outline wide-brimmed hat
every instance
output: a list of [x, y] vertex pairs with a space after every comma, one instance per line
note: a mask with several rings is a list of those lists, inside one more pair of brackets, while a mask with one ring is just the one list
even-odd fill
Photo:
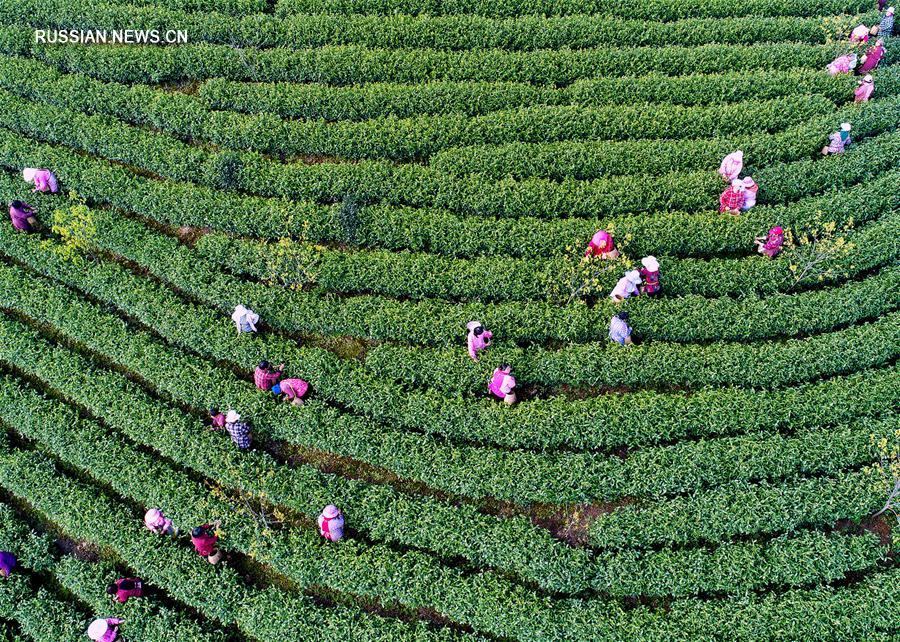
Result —
[[656, 272], [659, 268], [659, 264], [657, 260], [654, 256], [647, 256], [640, 260], [642, 264], [649, 272]]
[[744, 189], [745, 187], [743, 180], [738, 178], [736, 178], [731, 181], [731, 187], [737, 189]]
[[845, 122], [840, 125], [840, 129], [843, 131], [851, 131], [851, 125], [849, 122]]
[[605, 247], [608, 245], [608, 241], [611, 241], [612, 237], [607, 231], [603, 230], [598, 230], [593, 234], [591, 241], [594, 245], [599, 246]]
[[25, 168], [22, 173], [23, 179], [27, 182], [32, 182], [38, 170], [34, 168]]
[[483, 326], [481, 322], [476, 320], [474, 320], [467, 323], [466, 327], [468, 331], [472, 331], [478, 327], [479, 327]]
[[226, 416], [226, 423], [234, 423], [240, 421], [240, 415], [234, 410], [229, 410]]
[[337, 517], [340, 513], [339, 509], [335, 505], [331, 504], [325, 507], [323, 511], [323, 516], [330, 519]]
[[892, 7], [888, 7], [886, 11], [886, 15], [894, 15], [895, 9], [895, 7], [891, 6]]
[[150, 523], [156, 523], [164, 517], [162, 513], [159, 509], [153, 508], [148, 510], [145, 514], [145, 522]]
[[638, 270], [632, 270], [625, 273], [625, 278], [629, 280], [632, 284], [637, 284], [641, 283], [640, 274]]
[[753, 187], [755, 184], [755, 182], [752, 177], [748, 176], [742, 180], [744, 187], [748, 189]]
[[89, 626], [87, 633], [88, 636], [91, 640], [98, 641], [108, 632], [109, 626], [106, 620], [97, 618]]
[[863, 82], [869, 83], [873, 82], [873, 77], [871, 74], [867, 74], [863, 79]]

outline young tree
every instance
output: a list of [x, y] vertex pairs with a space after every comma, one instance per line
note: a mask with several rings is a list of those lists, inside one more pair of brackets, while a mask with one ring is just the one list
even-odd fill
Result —
[[307, 243], [302, 237], [298, 240], [288, 237], [282, 237], [276, 242], [267, 246], [265, 257], [265, 282], [286, 288], [299, 290], [315, 283], [318, 278], [318, 269], [324, 247]]
[[51, 216], [51, 231], [60, 237], [60, 243], [55, 246], [45, 242], [44, 247], [54, 247], [66, 261], [79, 262], [96, 246], [97, 231], [93, 213], [87, 206], [84, 201], [77, 193], [73, 192], [68, 195], [71, 203], [68, 207], [54, 209]]
[[852, 218], [843, 226], [839, 227], [835, 221], [824, 222], [820, 211], [811, 225], [801, 230], [787, 230], [785, 234], [784, 255], [789, 265], [791, 288], [839, 278], [846, 275], [848, 269], [853, 267], [848, 260], [855, 248], [854, 244], [847, 239], [847, 233], [854, 227]]
[[[626, 271], [634, 268], [634, 263], [625, 254], [625, 249], [632, 238], [629, 234], [620, 239], [616, 239], [617, 247], [621, 255], [615, 259], [606, 259], [584, 256], [584, 247], [573, 245], [567, 246], [565, 256], [559, 260], [558, 278], [554, 278], [548, 286], [548, 298], [552, 301], [566, 305], [579, 301], [585, 301], [608, 294], [617, 280]], [[613, 226], [608, 226], [606, 230], [613, 234]]]
[[873, 516], [877, 517], [886, 513], [892, 513], [900, 525], [900, 429], [893, 430], [892, 436], [883, 436], [879, 438], [874, 435], [871, 436], [871, 440], [878, 453], [879, 460], [867, 470], [875, 479], [876, 490], [886, 494], [884, 506]]

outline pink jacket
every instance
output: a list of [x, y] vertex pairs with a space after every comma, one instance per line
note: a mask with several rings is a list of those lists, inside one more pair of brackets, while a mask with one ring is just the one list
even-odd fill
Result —
[[485, 330], [480, 336], [476, 336], [473, 332], [469, 332], [468, 337], [468, 351], [471, 358], [476, 359], [478, 353], [486, 348], [492, 337], [492, 332]]
[[861, 82], [855, 91], [855, 102], [865, 102], [870, 99], [874, 91], [874, 82]]
[[320, 530], [320, 534], [326, 539], [333, 542], [339, 541], [343, 537], [344, 519], [342, 514], [339, 514], [335, 517], [327, 517], [323, 514], [319, 515], [317, 522]]
[[878, 65], [884, 54], [885, 50], [883, 45], [876, 44], [876, 46], [869, 49], [866, 53], [866, 60], [859, 66], [858, 73], [861, 75], [874, 70]]
[[[116, 591], [115, 599], [120, 603], [125, 604], [130, 597], [140, 597], [143, 595], [142, 584], [141, 580], [137, 578], [123, 578], [116, 581], [117, 593]], [[129, 580], [134, 584], [134, 588], [129, 589], [121, 588], [124, 582]]]
[[841, 56], [840, 56], [827, 66], [828, 71], [831, 76], [835, 76], [844, 73], [850, 73], [855, 67], [858, 60], [856, 54], [846, 54]]
[[172, 528], [173, 522], [160, 513], [160, 517], [154, 521], [152, 521], [145, 516], [144, 524], [147, 529], [156, 534], [163, 534], [169, 532]]
[[516, 381], [514, 377], [511, 373], [506, 373], [498, 368], [493, 371], [492, 378], [488, 386], [490, 392], [496, 397], [503, 399], [516, 387]]
[[302, 398], [308, 390], [309, 386], [308, 382], [299, 378], [291, 378], [283, 380], [278, 384], [282, 393], [284, 393], [287, 399]]
[[612, 236], [604, 230], [598, 230], [592, 237], [585, 252], [585, 256], [600, 256], [604, 254], [610, 253], [615, 251], [615, 247]]
[[780, 228], [773, 228], [768, 232], [767, 239], [762, 250], [763, 253], [770, 258], [773, 258], [781, 252], [784, 242], [784, 235]]
[[725, 156], [718, 171], [721, 176], [729, 181], [733, 180], [738, 177], [743, 167], [743, 153], [740, 149]]
[[57, 180], [54, 174], [48, 170], [44, 169], [38, 169], [34, 175], [35, 192], [48, 192], [56, 193], [58, 190]]

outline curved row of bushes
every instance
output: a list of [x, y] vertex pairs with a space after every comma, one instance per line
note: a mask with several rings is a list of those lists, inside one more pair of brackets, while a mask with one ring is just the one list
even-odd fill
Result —
[[495, 17], [506, 17], [536, 15], [543, 16], [559, 16], [585, 14], [609, 14], [628, 18], [655, 21], [667, 21], [700, 16], [714, 18], [724, 18], [736, 16], [812, 16], [870, 9], [870, 3], [860, 0], [847, 1], [829, 0], [812, 5], [802, 0], [754, 0], [739, 2], [735, 0], [688, 0], [680, 2], [669, 0], [653, 0], [636, 4], [623, 4], [614, 0], [551, 0], [529, 0], [525, 2], [518, 0], [429, 0], [425, 2], [418, 0], [278, 0], [276, 14], [283, 17], [295, 14], [357, 14], [392, 15], [396, 14], [457, 15], [479, 15]]
[[[227, 45], [195, 44], [165, 47], [150, 46], [106, 47], [71, 45], [60, 47], [34, 43], [34, 30], [6, 26], [0, 29], [0, 52], [29, 56], [100, 79], [131, 83], [152, 83], [219, 78], [260, 82], [312, 82], [341, 85], [375, 82], [420, 82], [424, 80], [506, 81], [564, 85], [580, 79], [602, 77], [601, 70], [622, 69], [635, 76], [655, 72], [672, 75], [767, 69], [772, 70], [796, 69], [800, 60], [804, 68], [822, 68], [846, 47], [842, 44], [817, 45], [801, 44], [707, 45], [696, 47], [652, 47], [596, 49], [565, 51], [506, 52], [498, 50], [454, 52], [431, 50], [371, 49], [353, 46], [325, 47], [305, 50], [236, 48]], [[888, 49], [883, 63], [890, 64], [899, 58]]]
[[142, 6], [163, 7], [178, 11], [194, 11], [215, 12], [239, 16], [251, 13], [261, 13], [267, 11], [268, 3], [264, 0], [104, 0], [104, 4], [121, 5], [125, 4]]
[[[123, 605], [110, 601], [104, 589], [120, 576], [112, 564], [101, 562], [86, 562], [69, 555], [56, 559], [50, 551], [54, 548], [53, 537], [36, 533], [6, 504], [0, 504], [0, 550], [11, 552], [17, 556], [18, 565], [13, 576], [0, 584], [0, 617], [16, 620], [34, 642], [57, 642], [81, 637], [92, 619], [79, 606], [83, 604], [109, 617], [118, 617], [129, 621], [125, 631], [131, 637], [149, 642], [166, 642], [174, 638], [201, 642], [225, 642], [224, 633], [198, 621], [181, 608], [172, 608], [161, 603], [152, 593]], [[15, 600], [11, 610], [7, 606], [6, 597], [26, 583], [28, 579], [20, 575], [22, 569], [51, 575], [54, 580], [80, 603], [77, 607], [54, 597], [42, 588], [38, 592], [40, 597], [36, 600]]]
[[268, 114], [253, 115], [211, 111], [201, 136], [219, 146], [285, 156], [320, 156], [352, 159], [383, 158], [400, 161], [423, 159], [441, 150], [480, 142], [498, 144], [515, 141], [528, 142], [583, 139], [637, 139], [658, 138], [685, 139], [723, 135], [727, 133], [744, 134], [779, 131], [834, 112], [834, 103], [819, 94], [726, 105], [681, 107], [668, 105], [618, 106], [589, 108], [576, 106], [539, 106], [472, 117], [453, 114], [402, 119], [388, 117], [359, 122], [287, 121]]
[[[174, 598], [226, 626], [236, 624], [254, 640], [314, 638], [322, 630], [362, 640], [461, 640], [463, 635], [445, 629], [431, 630], [419, 623], [406, 623], [363, 612], [358, 608], [344, 606], [322, 607], [305, 595], [274, 587], [262, 588], [248, 587], [241, 573], [227, 565], [212, 566], [204, 563], [189, 546], [164, 541], [145, 530], [134, 510], [124, 503], [113, 499], [96, 485], [83, 482], [57, 471], [52, 460], [40, 454], [5, 448], [1, 456], [0, 484], [8, 493], [31, 506], [34, 511], [59, 527], [72, 537], [89, 542], [116, 553], [119, 558], [128, 560], [131, 567], [139, 576], [165, 589]], [[190, 490], [209, 502], [208, 492], [188, 481], [180, 494], [162, 479], [148, 486], [141, 477], [115, 474], [115, 468], [96, 463], [90, 471], [121, 492], [126, 489], [135, 493], [132, 497], [157, 506], [167, 498], [174, 508], [186, 512]], [[103, 449], [73, 449], [72, 456], [97, 460]], [[191, 523], [204, 520], [208, 516], [201, 505], [194, 505]], [[151, 470], [160, 467], [147, 457], [142, 457]], [[233, 529], [227, 537], [238, 538]]]
[[[794, 536], [782, 536], [763, 543], [744, 542], [721, 546], [711, 552], [703, 549], [647, 551], [629, 550], [597, 555], [605, 563], [600, 566], [605, 572], [594, 578], [592, 587], [603, 592], [616, 591], [622, 595], [645, 595], [654, 597], [685, 596], [696, 593], [697, 577], [705, 578], [701, 585], [707, 593], [742, 594], [752, 587], [761, 587], [767, 584], [785, 586], [808, 586], [843, 579], [849, 574], [873, 570], [886, 556], [886, 550], [875, 535], [850, 536], [839, 534], [827, 535], [813, 531], [806, 531]], [[740, 574], [740, 582], [730, 577], [733, 573]], [[656, 564], [647, 564], [652, 559]]]
[[[199, 135], [191, 128], [202, 124], [206, 109], [223, 109], [250, 113], [269, 112], [280, 116], [332, 120], [364, 120], [393, 115], [400, 118], [444, 114], [483, 115], [496, 111], [535, 106], [579, 105], [585, 107], [638, 102], [663, 103], [686, 106], [707, 105], [779, 98], [789, 94], [819, 94], [838, 104], [849, 101], [855, 82], [850, 76], [833, 77], [811, 69], [737, 72], [668, 77], [657, 73], [645, 76], [580, 80], [563, 89], [522, 83], [479, 81], [435, 81], [422, 84], [378, 83], [344, 87], [296, 83], [244, 83], [215, 78], [202, 82], [195, 95], [163, 92], [143, 84], [127, 85], [100, 81], [78, 73], [63, 74], [54, 67], [34, 59], [2, 56], [0, 60], [4, 74], [5, 88], [78, 110], [107, 114], [187, 135]], [[895, 94], [892, 67], [879, 71], [879, 95]]]
[[[483, 394], [492, 372], [499, 362], [513, 365], [518, 383], [526, 390], [531, 386], [583, 388], [602, 387], [689, 387], [742, 385], [757, 388], [770, 388], [790, 385], [874, 367], [894, 361], [900, 349], [900, 313], [889, 313], [872, 322], [806, 338], [764, 343], [734, 344], [720, 342], [704, 345], [688, 345], [657, 343], [625, 351], [610, 343], [569, 346], [554, 351], [539, 347], [524, 349], [496, 346], [483, 353], [479, 362], [473, 362], [463, 349], [435, 349], [383, 344], [367, 352], [366, 365], [379, 377], [401, 381], [410, 386], [427, 386], [448, 395]], [[900, 269], [886, 268], [887, 279], [871, 285], [888, 297], [900, 284]]]
[[801, 526], [828, 526], [842, 519], [858, 520], [882, 508], [887, 494], [887, 487], [881, 488], [876, 476], [861, 470], [830, 477], [789, 480], [775, 484], [765, 483], [749, 484], [738, 482], [710, 490], [702, 490], [689, 495], [649, 503], [628, 505], [598, 516], [589, 526], [589, 541], [595, 547], [648, 546], [709, 541], [771, 531], [790, 531]]
[[[811, 532], [795, 538], [781, 538], [770, 543], [723, 545], [712, 553], [701, 549], [665, 552], [649, 555], [626, 551], [605, 554], [590, 562], [582, 558], [580, 570], [584, 576], [560, 589], [568, 593], [579, 592], [587, 586], [609, 595], [687, 595], [698, 593], [741, 591], [763, 585], [797, 585], [841, 577], [848, 569], [857, 570], [871, 565], [882, 553], [877, 540], [829, 538]], [[130, 416], [127, 409], [136, 399], [133, 389], [123, 395], [121, 383], [105, 390], [123, 397], [112, 402], [91, 389], [124, 378], [92, 369], [87, 363], [61, 349], [54, 349], [24, 332], [21, 338], [12, 340], [18, 347], [18, 368], [39, 379], [50, 388], [95, 411], [99, 408], [106, 424], [133, 437], [140, 435], [137, 441], [174, 456], [174, 460], [215, 478], [218, 483], [225, 481], [219, 472], [236, 463], [199, 466], [202, 460], [216, 459], [224, 449], [212, 447], [215, 453], [205, 457], [199, 452], [208, 448], [209, 444], [190, 446], [191, 436], [181, 439], [185, 443], [174, 447], [166, 443], [166, 438], [146, 441], [155, 428], [139, 427], [133, 417], [147, 402], [131, 405]], [[351, 503], [342, 502], [349, 517], [365, 530], [371, 508], [358, 503], [361, 498]], [[756, 566], [772, 563], [773, 559], [781, 559], [775, 574], [769, 573], [762, 582], [755, 570]], [[818, 569], [806, 569], [796, 556], [806, 559], [811, 547], [819, 560]], [[428, 515], [421, 515], [409, 525], [415, 530], [417, 521], [427, 522], [432, 531], [435, 523], [442, 523], [444, 532], [453, 529], [448, 523], [431, 521]], [[41, 408], [27, 404], [30, 416], [41, 417]], [[675, 583], [671, 578], [673, 565], [683, 569]], [[468, 531], [477, 537], [478, 529], [471, 522]], [[167, 426], [170, 432], [178, 432], [177, 424]], [[726, 574], [720, 572], [724, 565], [732, 569]], [[78, 372], [77, 381], [72, 381], [71, 372]], [[275, 501], [275, 497], [266, 493], [267, 501]], [[626, 564], [631, 572], [621, 573]]]
[[[228, 112], [210, 112], [200, 137], [221, 146], [275, 154], [406, 160], [427, 156], [440, 150], [479, 141], [492, 142], [616, 138], [633, 139], [656, 138], [692, 138], [721, 135], [728, 131], [745, 134], [762, 131], [775, 132], [833, 112], [834, 104], [823, 96], [812, 95], [710, 107], [681, 107], [664, 105], [594, 108], [570, 107], [533, 107], [515, 111], [500, 111], [473, 118], [458, 115], [426, 116], [409, 119], [386, 118], [359, 122], [285, 121], [271, 115], [251, 115]], [[97, 126], [115, 127], [117, 123], [96, 117], [82, 116], [99, 121]], [[640, 120], [639, 113], [653, 120]]]
[[[160, 134], [153, 134], [118, 122], [10, 99], [6, 121], [42, 137], [61, 140], [169, 177], [264, 194], [290, 196], [329, 202], [351, 193], [361, 198], [420, 205], [436, 204], [469, 214], [497, 214], [506, 216], [539, 215], [554, 217], [564, 214], [596, 216], [598, 212], [696, 206], [704, 209], [715, 203], [721, 184], [713, 171], [667, 177], [674, 189], [661, 191], [654, 177], [633, 177], [595, 182], [570, 181], [562, 185], [542, 180], [498, 181], [473, 176], [463, 179], [416, 165], [396, 166], [384, 163], [305, 165], [281, 165], [252, 154], [212, 153]], [[63, 76], [42, 66], [26, 65], [15, 59], [6, 59], [4, 85], [11, 91], [73, 109], [111, 114], [190, 136], [202, 136], [205, 130], [220, 130], [202, 107], [167, 94], [100, 83], [78, 76]], [[854, 177], [871, 176], [891, 153], [892, 137], [888, 136], [871, 148], [857, 150], [831, 162], [778, 164], [757, 175], [762, 184], [761, 201], [782, 202], [833, 185], [847, 185]], [[900, 116], [900, 97], [851, 109], [857, 137], [868, 136], [892, 129]], [[808, 126], [806, 144], [813, 148], [821, 141], [831, 116]], [[784, 140], [783, 153], [791, 158], [805, 153]], [[332, 237], [341, 226], [330, 225]], [[805, 177], [798, 185], [796, 175]], [[850, 118], [850, 112], [837, 115]], [[856, 165], [858, 155], [865, 159]]]
[[[545, 446], [538, 432], [528, 436], [529, 421], [518, 425], [516, 430], [505, 430], [504, 422], [470, 413], [471, 420], [458, 426], [450, 409], [466, 401], [445, 399], [427, 394], [409, 393], [364, 373], [353, 361], [342, 361], [319, 349], [298, 349], [289, 340], [267, 336], [261, 346], [244, 346], [217, 322], [216, 314], [186, 305], [171, 293], [146, 283], [114, 265], [93, 266], [86, 271], [34, 254], [16, 256], [41, 271], [116, 307], [174, 343], [220, 362], [231, 363], [248, 375], [261, 355], [285, 360], [312, 383], [317, 395], [387, 423], [458, 438], [473, 439], [510, 446]], [[761, 479], [779, 477], [802, 471], [806, 473], [830, 471], [849, 462], [863, 463], [871, 456], [867, 436], [876, 429], [865, 423], [854, 429], [812, 430], [793, 439], [760, 439], [760, 434], [713, 442], [692, 442], [667, 448], [642, 450], [625, 460], [599, 458], [588, 473], [596, 490], [609, 498], [689, 490], [694, 482], [709, 485], [733, 479]], [[848, 381], [837, 379], [803, 390], [791, 390], [772, 394], [754, 393], [758, 403], [782, 404], [799, 413], [810, 400], [828, 399], [830, 388], [850, 387]], [[885, 405], [856, 395], [848, 408], [856, 418], [885, 410]], [[478, 527], [494, 542], [503, 539], [487, 524]], [[829, 423], [847, 417], [833, 404]], [[865, 383], [876, 394], [879, 390], [878, 377], [868, 377]], [[571, 469], [584, 467], [585, 458], [571, 457]], [[622, 412], [628, 401], [619, 400], [618, 416], [627, 419]], [[722, 408], [729, 397], [725, 393], [714, 407]], [[472, 434], [466, 423], [480, 426], [478, 433]], [[755, 425], [742, 424], [742, 430], [753, 432]], [[567, 436], [556, 435], [565, 445]], [[562, 420], [565, 416], [558, 412], [553, 415]], [[516, 418], [506, 415], [506, 423]], [[420, 543], [427, 538], [419, 534]], [[731, 457], [740, 450], [740, 457]]]
[[757, 17], [688, 19], [670, 23], [655, 23], [602, 16], [580, 15], [552, 18], [533, 16], [510, 19], [496, 19], [478, 16], [377, 16], [325, 14], [295, 15], [286, 18], [269, 15], [231, 16], [208, 12], [194, 13], [169, 9], [161, 6], [141, 7], [91, 3], [87, 0], [21, 0], [0, 10], [0, 23], [64, 29], [116, 29], [125, 24], [134, 29], [158, 30], [183, 29], [189, 33], [191, 41], [265, 48], [274, 47], [300, 48], [339, 45], [412, 49], [423, 48], [444, 50], [495, 49], [522, 51], [568, 48], [581, 49], [592, 47], [727, 44], [752, 44], [758, 42], [798, 42], [822, 44], [845, 33], [861, 22], [878, 23], [879, 15], [873, 11], [863, 16], [842, 16], [838, 18]]
[[0, 584], [0, 622], [13, 621], [17, 623], [19, 632], [16, 638], [5, 638], [17, 641], [27, 639], [36, 642], [57, 642], [61, 640], [74, 640], [82, 637], [90, 620], [85, 615], [72, 601], [64, 600], [22, 573], [17, 573]]
[[[823, 196], [809, 197], [788, 205], [758, 206], [738, 217], [726, 216], [711, 212], [697, 213], [665, 212], [597, 218], [549, 220], [535, 217], [474, 219], [443, 210], [403, 208], [384, 205], [373, 205], [359, 209], [352, 235], [345, 230], [337, 209], [331, 210], [326, 224], [310, 216], [308, 227], [294, 227], [304, 238], [393, 250], [408, 250], [461, 257], [504, 256], [531, 259], [561, 255], [581, 247], [597, 229], [613, 229], [617, 239], [629, 238], [626, 251], [629, 256], [707, 256], [725, 253], [746, 253], [749, 249], [748, 240], [763, 233], [775, 223], [787, 228], [805, 228], [821, 218], [843, 225], [850, 221], [862, 222], [897, 208], [900, 198], [894, 186], [896, 179], [881, 162], [897, 154], [878, 144], [869, 158], [867, 143], [863, 143], [832, 165], [818, 164], [817, 168], [830, 170], [811, 184], [797, 183], [813, 193], [825, 189]], [[189, 219], [194, 225], [205, 225], [243, 235], [277, 237], [285, 235], [285, 226], [277, 227], [270, 209], [261, 222], [248, 223], [256, 208], [228, 223], [208, 214]], [[860, 185], [840, 181], [842, 187], [829, 190], [826, 174], [842, 172]]]
[[[462, 415], [458, 400], [456, 414], [435, 405], [433, 396], [409, 395], [366, 377], [350, 362], [342, 362], [322, 351], [297, 349], [278, 337], [259, 337], [264, 344], [246, 346], [233, 338], [226, 327], [216, 325], [215, 316], [196, 308], [189, 308], [157, 287], [145, 286], [115, 270], [93, 268], [88, 279], [73, 278], [71, 268], [53, 274], [124, 310], [170, 340], [219, 361], [233, 362], [247, 373], [262, 356], [289, 360], [301, 375], [309, 379], [318, 394], [386, 421], [392, 419], [405, 425], [440, 431], [442, 422], [451, 424]], [[733, 479], [754, 479], [797, 472], [825, 472], [846, 461], [864, 462], [870, 457], [868, 434], [877, 429], [865, 424], [864, 430], [843, 428], [829, 432], [813, 431], [794, 440], [746, 438], [641, 451], [635, 459], [601, 458], [579, 455], [557, 455], [549, 458], [510, 453], [504, 455], [511, 466], [544, 471], [549, 475], [559, 474], [558, 464], [563, 466], [570, 484], [580, 484], [610, 499], [629, 494], [652, 494], [665, 491], [682, 492], [697, 483], [714, 484]], [[763, 416], [777, 428], [796, 414], [799, 428], [890, 410], [891, 405], [883, 391], [891, 376], [892, 370], [874, 375], [867, 374], [852, 380], [838, 380], [769, 395], [731, 391], [708, 396], [709, 408], [717, 408], [744, 430], [750, 429], [734, 401], [747, 402], [749, 413], [759, 413], [753, 421], [758, 423]], [[656, 415], [646, 412], [649, 406], [639, 394], [632, 411], [652, 425], [660, 420], [659, 412], [673, 406], [673, 415], [694, 428], [699, 425], [692, 415], [702, 410], [679, 412], [683, 398], [656, 395]], [[490, 455], [493, 467], [500, 467], [499, 453], [490, 454], [464, 447], [443, 454], [481, 471], [483, 466], [472, 459]], [[482, 426], [498, 425], [497, 435], [481, 437], [488, 440], [509, 439], [502, 421], [487, 422], [481, 414], [468, 413], [468, 420]], [[813, 413], [805, 413], [808, 399], [820, 410], [819, 399], [833, 398], [824, 419]], [[506, 415], [506, 421], [521, 428], [514, 415]], [[556, 411], [550, 415], [564, 422], [566, 416]], [[129, 368], [141, 368], [141, 361], [130, 361]], [[431, 441], [428, 449], [446, 449]], [[353, 432], [367, 432], [358, 425]], [[591, 429], [598, 428], [595, 415]], [[617, 412], [627, 421], [628, 413]], [[112, 296], [113, 291], [129, 293]], [[56, 319], [53, 324], [70, 323]], [[739, 448], [743, 455], [733, 458]]]
[[[592, 107], [609, 104], [662, 103], [687, 106], [743, 102], [748, 99], [765, 100], [791, 95], [821, 94], [836, 103], [848, 102], [856, 82], [849, 76], [830, 76], [816, 69], [789, 70], [667, 76], [659, 74], [580, 80], [564, 88], [507, 82], [437, 81], [419, 84], [379, 83], [341, 87], [313, 84], [289, 83], [247, 83], [216, 78], [203, 81], [196, 94], [209, 108], [250, 113], [269, 113], [288, 118], [339, 120], [363, 120], [392, 115], [401, 118], [433, 114], [483, 115], [495, 111], [539, 105], [559, 105], [570, 104]], [[445, 155], [450, 158], [442, 161], [449, 167], [456, 163], [463, 164], [453, 149], [434, 155], [432, 164]], [[885, 70], [879, 70], [879, 96], [891, 86], [885, 84]]]
[[[560, 397], [525, 402], [512, 409], [502, 408], [492, 401], [445, 397], [433, 391], [411, 392], [398, 396], [373, 374], [369, 380], [356, 377], [342, 387], [333, 382], [334, 392], [329, 393], [362, 412], [433, 433], [513, 447], [529, 446], [545, 448], [566, 447], [609, 450], [625, 447], [631, 448], [688, 439], [788, 429], [799, 429], [850, 421], [858, 415], [871, 415], [892, 411], [890, 382], [897, 374], [896, 366], [774, 391], [757, 391], [739, 388], [693, 390], [689, 394], [646, 391], [602, 395], [573, 401]], [[724, 468], [712, 470], [695, 469], [693, 460], [685, 459], [669, 463], [673, 470], [691, 470], [686, 479], [716, 475]], [[371, 387], [354, 391], [350, 386], [367, 383]], [[374, 395], [369, 389], [392, 393]]]
[[[646, 607], [625, 610], [613, 604], [584, 609], [572, 600], [554, 609], [553, 618], [543, 618], [521, 603], [490, 604], [485, 610], [493, 612], [494, 626], [509, 628], [509, 621], [529, 616], [536, 631], [525, 640], [570, 640], [587, 633], [591, 639], [624, 641], [665, 639], [666, 635], [689, 637], [718, 630], [724, 613], [738, 624], [744, 619], [755, 623], [754, 631], [779, 626], [781, 631], [801, 632], [798, 638], [844, 639], [844, 634], [864, 634], [890, 625], [895, 614], [884, 602], [892, 603], [897, 592], [896, 572], [874, 573], [854, 587], [823, 591], [798, 590], [758, 599], [739, 598], [716, 601], [689, 599], [675, 601], [667, 614], [654, 613]], [[123, 557], [137, 556], [136, 568], [144, 577], [163, 578], [169, 591], [186, 602], [223, 615], [234, 612], [241, 628], [252, 624], [255, 635], [299, 635], [309, 626], [289, 610], [299, 606], [296, 597], [275, 589], [245, 589], [232, 571], [203, 566], [203, 573], [216, 573], [216, 580], [201, 584], [196, 580], [199, 563], [194, 553], [170, 545], [148, 552], [142, 542], [127, 542], [137, 521], [132, 513], [97, 488], [55, 471], [50, 461], [32, 453], [3, 451], [0, 478], [6, 491], [29, 504], [45, 519], [58, 524], [73, 535], [115, 550]], [[377, 632], [353, 629], [354, 639], [373, 640]], [[269, 609], [269, 619], [258, 622], [249, 615], [263, 612], [278, 599], [278, 607]], [[340, 622], [334, 621], [329, 629], [337, 634], [345, 634]], [[738, 627], [738, 639], [754, 639], [745, 628]], [[827, 617], [834, 613], [846, 613], [849, 604], [853, 617]], [[97, 508], [80, 514], [71, 510], [72, 506]], [[214, 597], [222, 601], [214, 608]], [[590, 625], [590, 632], [580, 630]]]
[[[437, 255], [377, 250], [337, 250], [306, 243], [290, 245], [234, 237], [221, 233], [210, 233], [202, 236], [195, 245], [197, 252], [212, 263], [220, 264], [234, 274], [245, 274], [264, 281], [295, 278], [298, 282], [345, 294], [365, 293], [416, 299], [429, 298], [488, 301], [546, 299], [571, 267], [564, 259], [530, 260], [496, 257], [454, 259]], [[709, 297], [772, 293], [796, 288], [788, 256], [773, 260], [760, 256], [745, 258], [684, 259], [676, 257], [657, 257], [663, 267], [664, 286], [662, 297], [697, 294]], [[900, 232], [900, 214], [893, 212], [845, 236], [855, 247], [848, 255], [833, 258], [830, 264], [834, 271], [812, 285], [821, 285], [853, 277], [900, 258], [900, 248], [894, 240]], [[597, 277], [598, 289], [605, 294], [612, 290], [625, 268], [620, 263], [621, 269], [610, 269]], [[304, 265], [308, 260], [310, 267], [308, 274], [285, 274], [285, 265]], [[891, 184], [900, 178], [900, 172], [893, 172], [882, 177]], [[749, 238], [746, 251], [752, 247]]]
[[[743, 149], [747, 163], [745, 173], [752, 175], [769, 165], [797, 160], [810, 155], [822, 141], [822, 119], [814, 120], [772, 135], [734, 136], [704, 140], [685, 140], [676, 145], [667, 140], [598, 142], [571, 141], [548, 143], [513, 143], [493, 146], [481, 145], [445, 150], [431, 157], [429, 167], [439, 171], [461, 175], [478, 174], [498, 180], [509, 177], [520, 179], [533, 177], [560, 180], [571, 178], [589, 180], [611, 175], [629, 175], [639, 168], [641, 172], [659, 175], [669, 172], [715, 168], [725, 155], [736, 149]], [[746, 75], [725, 74], [717, 77], [704, 76], [673, 78], [654, 76], [636, 79], [610, 79], [630, 104], [657, 97], [645, 94], [648, 89], [667, 88], [675, 84], [681, 89], [692, 85], [709, 91], [721, 83], [717, 95], [730, 90], [743, 94]], [[858, 80], [852, 76], [834, 77], [818, 72], [811, 72], [817, 82], [831, 84], [836, 90], [827, 97], [838, 102], [845, 102], [852, 93], [851, 88]], [[778, 73], [763, 73], [759, 84], [752, 79], [754, 95], [758, 88], [764, 90], [767, 82], [780, 87], [790, 86], [792, 93], [821, 93], [822, 87], [779, 78]], [[900, 94], [900, 66], [895, 65], [878, 71], [878, 96], [882, 97]], [[860, 114], [852, 113], [855, 132], [867, 133], [865, 123], [858, 122]], [[232, 99], [218, 102], [220, 107], [251, 107]], [[259, 89], [251, 89], [248, 94], [263, 94]]]

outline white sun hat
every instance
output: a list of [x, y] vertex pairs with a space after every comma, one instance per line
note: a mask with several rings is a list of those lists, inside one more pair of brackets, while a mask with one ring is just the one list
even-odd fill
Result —
[[109, 626], [106, 620], [97, 618], [89, 626], [87, 633], [88, 637], [92, 640], [97, 641], [101, 640], [104, 635], [108, 632]]
[[659, 264], [657, 260], [654, 256], [645, 256], [641, 261], [642, 265], [650, 272], [655, 272], [659, 270]]
[[38, 170], [34, 168], [25, 168], [22, 173], [23, 179], [27, 182], [32, 182]]
[[226, 416], [226, 423], [234, 423], [240, 421], [240, 415], [234, 410], [229, 410]]
[[632, 284], [637, 284], [641, 283], [640, 273], [636, 270], [633, 270], [626, 272], [625, 276]]
[[847, 122], [843, 122], [840, 127], [842, 131], [851, 131], [851, 124]]
[[323, 514], [325, 517], [330, 519], [338, 516], [340, 512], [338, 508], [335, 505], [331, 504], [324, 507]]

